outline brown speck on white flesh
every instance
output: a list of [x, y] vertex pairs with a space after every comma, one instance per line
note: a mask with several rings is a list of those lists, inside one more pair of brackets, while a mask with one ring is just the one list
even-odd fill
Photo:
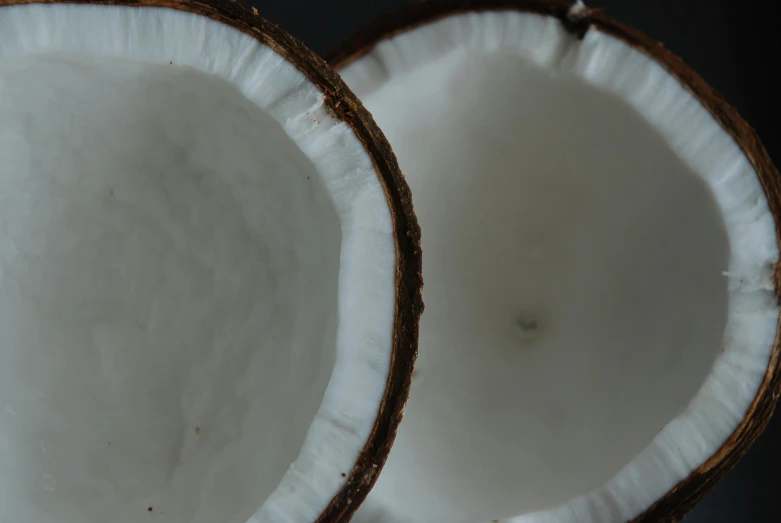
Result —
[[534, 340], [539, 337], [541, 327], [536, 316], [530, 313], [523, 313], [517, 316], [515, 324], [516, 324], [516, 331], [519, 337], [522, 341], [527, 342]]

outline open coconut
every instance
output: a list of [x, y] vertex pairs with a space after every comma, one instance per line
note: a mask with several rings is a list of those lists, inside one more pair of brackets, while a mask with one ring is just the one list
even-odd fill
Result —
[[382, 476], [355, 519], [361, 523], [412, 522], [468, 523], [502, 521], [521, 523], [657, 522], [678, 520], [732, 467], [765, 426], [779, 392], [779, 176], [752, 129], [697, 75], [663, 47], [595, 10], [557, 0], [464, 1], [417, 3], [370, 24], [332, 56], [332, 62], [375, 117], [391, 143], [414, 194], [423, 237], [426, 312], [421, 323], [420, 353], [403, 424]]
[[3, 0], [0, 11], [0, 324], [3, 334], [0, 369], [0, 521], [19, 523], [136, 523], [145, 519], [173, 523], [215, 523], [344, 521], [362, 501], [386, 458], [406, 396], [416, 347], [420, 299], [419, 234], [408, 191], [384, 137], [358, 101], [326, 63], [275, 26], [231, 3], [149, 0], [122, 5], [42, 4]]

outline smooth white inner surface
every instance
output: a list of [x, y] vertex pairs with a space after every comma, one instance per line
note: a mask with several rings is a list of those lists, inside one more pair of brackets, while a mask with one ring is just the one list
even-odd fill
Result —
[[[726, 236], [712, 196], [645, 121], [616, 100], [570, 77], [556, 78], [509, 55], [498, 54], [433, 65], [440, 83], [424, 81], [431, 69], [396, 79], [367, 99], [384, 101], [374, 113], [387, 129], [410, 180], [425, 238], [425, 295], [428, 311], [422, 323], [421, 350], [413, 400], [407, 408], [402, 433], [415, 431], [416, 445], [400, 445], [386, 471], [389, 477], [413, 468], [427, 490], [404, 481], [394, 484], [394, 497], [446, 497], [453, 521], [475, 521], [493, 513], [505, 516], [555, 505], [606, 482], [684, 408], [704, 380], [719, 350], [726, 318]], [[419, 90], [413, 102], [403, 100], [413, 85]], [[529, 315], [537, 325], [518, 325]]]
[[0, 320], [4, 336], [0, 351], [0, 521], [22, 523], [135, 523], [152, 519], [167, 523], [312, 523], [343, 486], [373, 428], [388, 375], [395, 303], [395, 249], [389, 208], [373, 162], [351, 128], [331, 115], [320, 91], [291, 63], [253, 37], [210, 19], [169, 9], [74, 5], [26, 5], [0, 8]]
[[245, 522], [272, 491], [297, 455], [328, 383], [335, 358], [340, 234], [338, 218], [324, 186], [311, 163], [273, 120], [226, 82], [183, 68], [74, 56], [40, 55], [0, 61], [0, 165], [0, 327], [4, 338], [0, 354], [0, 497], [10, 520], [83, 522], [138, 521], [151, 508], [166, 521]]
[[[725, 273], [731, 265], [726, 212], [697, 171], [642, 114], [608, 89], [597, 89], [577, 67], [585, 54], [596, 64], [613, 59], [565, 35], [555, 20], [533, 15], [504, 13], [459, 16], [397, 36], [342, 71], [389, 138], [412, 189], [423, 234], [425, 311], [421, 326], [420, 352], [408, 407], [389, 461], [357, 522], [410, 521], [472, 523], [516, 517], [518, 521], [626, 521], [674, 484], [679, 470], [658, 478], [659, 458], [646, 467], [639, 458], [670, 421], [684, 415], [730, 340], [725, 337], [731, 298]], [[685, 472], [686, 454], [699, 444], [712, 454], [727, 434], [706, 425], [701, 431], [718, 434], [716, 442], [701, 441], [695, 429], [674, 441], [683, 448], [668, 454]], [[769, 313], [763, 327], [771, 336], [759, 344], [766, 363], [778, 310], [762, 295], [751, 297], [752, 311]], [[713, 120], [700, 126], [678, 126], [671, 135], [684, 142], [723, 132]], [[704, 392], [736, 404], [726, 424], [734, 428], [750, 400], [718, 388]], [[773, 231], [761, 222], [753, 228], [760, 240], [752, 247], [763, 272], [765, 250], [773, 249]], [[743, 183], [754, 196], [742, 211], [768, 210], [750, 168]], [[597, 492], [623, 469], [640, 484], [610, 483], [607, 502]], [[648, 60], [637, 52], [616, 62], [627, 71]], [[679, 86], [646, 92], [647, 96], [688, 97]], [[703, 410], [707, 423], [722, 423], [722, 411]], [[762, 374], [742, 375], [752, 393]], [[595, 75], [611, 83], [628, 82], [625, 78]], [[621, 488], [641, 491], [637, 502]], [[587, 503], [575, 499], [596, 491]], [[746, 357], [743, 366], [763, 365]]]

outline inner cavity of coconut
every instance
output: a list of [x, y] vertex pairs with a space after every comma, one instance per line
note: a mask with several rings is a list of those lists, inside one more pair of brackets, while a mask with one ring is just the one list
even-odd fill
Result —
[[70, 55], [43, 55], [0, 60], [0, 332], [0, 519], [19, 522], [135, 523], [153, 514], [154, 521], [200, 523], [245, 523], [275, 488], [297, 456], [322, 397], [334, 365], [341, 228], [331, 200], [313, 165], [275, 122], [227, 82], [190, 69]]
[[705, 379], [721, 349], [727, 315], [727, 282], [723, 275], [730, 254], [724, 225], [711, 193], [653, 129], [625, 103], [569, 75], [540, 69], [513, 55], [459, 50], [405, 73], [394, 74], [372, 89], [358, 92], [390, 140], [412, 189], [423, 236], [426, 311], [421, 324], [420, 354], [405, 417], [389, 461], [359, 521], [372, 521], [370, 514], [397, 513], [401, 520], [475, 523], [552, 508], [603, 485], [643, 450], [668, 422], [683, 412]]

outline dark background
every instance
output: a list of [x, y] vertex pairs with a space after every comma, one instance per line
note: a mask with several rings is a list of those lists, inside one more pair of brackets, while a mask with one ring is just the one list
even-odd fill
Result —
[[[588, 7], [604, 7], [611, 16], [664, 43], [667, 48], [680, 56], [726, 97], [756, 129], [777, 165], [781, 162], [781, 133], [776, 129], [781, 111], [781, 83], [774, 82], [781, 64], [781, 8], [777, 0], [598, 0], [591, 0]], [[686, 519], [686, 523], [780, 523], [781, 516], [781, 413], [777, 412], [766, 431], [737, 467], [724, 479]], [[317, 53], [325, 55], [336, 48], [346, 37], [379, 14], [410, 2], [401, 0], [281, 0], [264, 2], [256, 0], [260, 15], [278, 24], [304, 42]]]

